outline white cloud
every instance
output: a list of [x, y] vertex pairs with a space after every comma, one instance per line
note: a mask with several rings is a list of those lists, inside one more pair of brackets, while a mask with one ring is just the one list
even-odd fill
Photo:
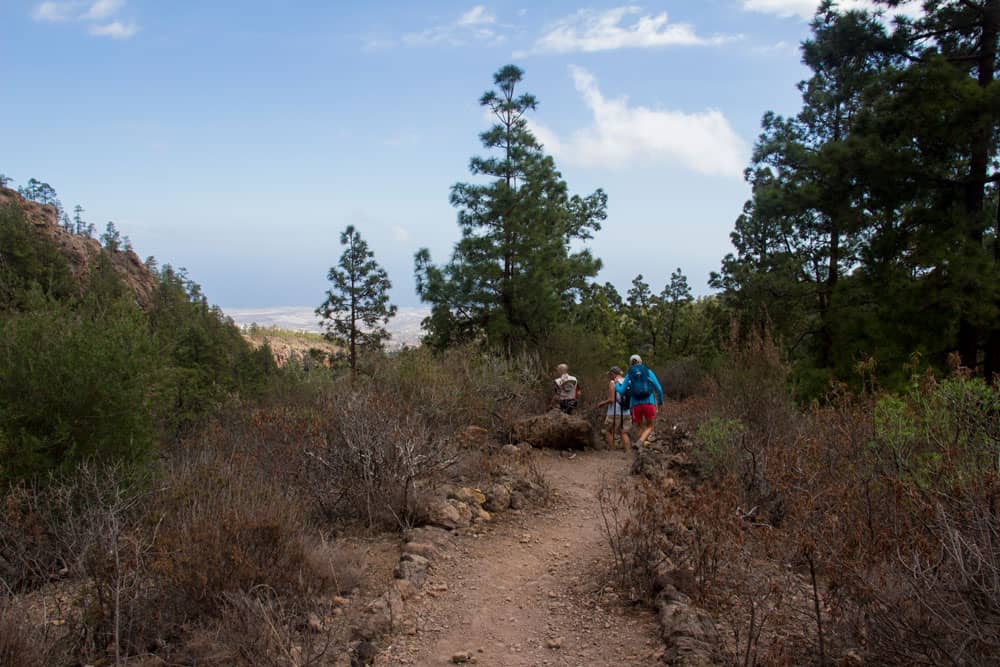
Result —
[[48, 0], [37, 5], [32, 13], [34, 20], [50, 22], [62, 22], [72, 20], [83, 22], [91, 35], [116, 39], [124, 39], [134, 36], [138, 31], [138, 26], [133, 22], [124, 22], [116, 18], [128, 0]]
[[411, 239], [411, 233], [405, 228], [398, 225], [393, 225], [390, 230], [391, 236], [394, 241], [402, 243], [407, 242]]
[[113, 16], [124, 6], [126, 0], [96, 0], [81, 18], [90, 21], [101, 21]]
[[95, 36], [109, 37], [115, 39], [127, 39], [135, 35], [138, 31], [138, 26], [134, 23], [123, 23], [119, 21], [115, 21], [107, 24], [97, 24], [90, 26], [89, 33]]
[[[521, 56], [533, 53], [561, 53], [606, 51], [627, 48], [650, 48], [672, 46], [693, 46], [716, 45], [733, 40], [728, 36], [703, 37], [697, 34], [691, 24], [671, 23], [666, 12], [655, 15], [641, 15], [641, 8], [634, 6], [623, 6], [600, 12], [582, 10], [551, 25], [529, 52], [523, 52], [514, 56]], [[623, 22], [632, 15], [638, 17], [628, 25]]]
[[[742, 6], [744, 10], [771, 14], [783, 17], [797, 16], [807, 20], [811, 20], [820, 4], [820, 0], [742, 0]], [[859, 9], [875, 10], [879, 7], [870, 0], [841, 0], [837, 3], [839, 8], [843, 11]], [[915, 2], [911, 0], [910, 4], [887, 11], [886, 15], [890, 17], [900, 14], [913, 18], [920, 16], [922, 12], [919, 2]]]
[[484, 5], [477, 5], [463, 14], [455, 24], [459, 26], [473, 26], [494, 24], [497, 21], [495, 15], [488, 10]]
[[72, 1], [64, 2], [52, 1], [49, 1], [38, 4], [32, 13], [32, 17], [37, 21], [54, 22], [60, 22], [69, 20], [75, 18], [81, 3]]
[[581, 166], [633, 167], [638, 163], [658, 163], [675, 164], [702, 174], [740, 178], [749, 158], [749, 146], [735, 131], [722, 113], [713, 109], [694, 113], [666, 110], [656, 110], [641, 106], [630, 106], [627, 98], [607, 99], [603, 96], [593, 76], [582, 68], [570, 67], [575, 85], [593, 115], [593, 125], [575, 132], [570, 139], [563, 141], [549, 128], [533, 122], [532, 130], [547, 150], [561, 160]]
[[505, 41], [505, 36], [496, 29], [496, 16], [483, 5], [477, 5], [462, 14], [454, 21], [418, 32], [404, 34], [401, 39], [402, 44], [409, 46], [430, 46], [437, 45], [462, 46], [474, 40], [479, 42], [495, 45]]

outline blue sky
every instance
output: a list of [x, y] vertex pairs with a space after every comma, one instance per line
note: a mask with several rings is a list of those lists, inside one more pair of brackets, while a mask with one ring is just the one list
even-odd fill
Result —
[[740, 177], [765, 110], [794, 114], [800, 101], [794, 84], [805, 76], [796, 47], [806, 35], [812, 0], [651, 0], [635, 6], [577, 0], [549, 2], [343, 2], [255, 0], [74, 0], [47, 2], [6, 0], [0, 3], [0, 62], [5, 63], [0, 119], [3, 129], [0, 170], [21, 184], [33, 176], [54, 185], [67, 209], [80, 203], [100, 229], [110, 219], [130, 237], [139, 254], [186, 267], [214, 303], [235, 308], [318, 304], [323, 298], [326, 271], [341, 253], [337, 235], [348, 223], [357, 226], [394, 282], [393, 300], [401, 306], [419, 305], [413, 289], [412, 255], [426, 245], [439, 263], [447, 258], [459, 232], [448, 199], [450, 185], [468, 178], [468, 159], [481, 152], [477, 136], [488, 124], [476, 102], [499, 67], [512, 61], [526, 70], [524, 88], [541, 100], [532, 122], [574, 192], [587, 193], [601, 186], [609, 195], [609, 220], [590, 246], [606, 265], [600, 277], [625, 290], [634, 275], [642, 272], [658, 291], [676, 266], [685, 270], [696, 293], [707, 293], [707, 275], [730, 249], [728, 235], [749, 191]]

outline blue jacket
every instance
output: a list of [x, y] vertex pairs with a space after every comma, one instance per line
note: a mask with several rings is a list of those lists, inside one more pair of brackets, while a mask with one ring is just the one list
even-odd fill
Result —
[[[634, 396], [630, 396], [630, 409], [636, 405], [649, 404], [663, 404], [663, 393], [662, 388], [654, 372], [650, 369], [643, 366], [639, 366], [645, 369], [649, 380], [654, 388], [654, 392], [644, 399], [638, 399]], [[616, 393], [623, 394], [628, 391], [631, 385], [630, 373], [626, 373], [624, 381], [620, 384], [616, 385]]]

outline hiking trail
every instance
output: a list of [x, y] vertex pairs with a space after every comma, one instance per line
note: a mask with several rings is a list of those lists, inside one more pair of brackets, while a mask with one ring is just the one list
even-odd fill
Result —
[[456, 536], [454, 550], [434, 562], [422, 597], [407, 607], [411, 625], [378, 655], [375, 665], [443, 665], [461, 662], [467, 653], [469, 663], [483, 666], [650, 665], [663, 653], [654, 612], [622, 603], [610, 577], [612, 556], [603, 534], [597, 493], [605, 479], [614, 481], [626, 474], [632, 455], [617, 451], [587, 451], [570, 458], [551, 451], [540, 452], [540, 464], [554, 492], [545, 507], [503, 513], [477, 535]]

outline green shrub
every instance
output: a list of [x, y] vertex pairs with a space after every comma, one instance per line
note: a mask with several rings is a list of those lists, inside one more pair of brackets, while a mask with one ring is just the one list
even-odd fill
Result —
[[46, 237], [32, 229], [21, 207], [13, 202], [0, 206], [0, 311], [24, 308], [26, 295], [32, 288], [39, 288], [45, 295], [64, 300], [77, 291], [68, 264], [54, 244]]
[[149, 456], [153, 439], [153, 420], [150, 409], [156, 386], [155, 375], [160, 360], [142, 314], [130, 302], [119, 300], [94, 313], [74, 310], [68, 304], [49, 301], [31, 311], [9, 314], [0, 324], [0, 475], [5, 480], [30, 477], [55, 469], [69, 470], [84, 460], [141, 462]]
[[728, 472], [736, 472], [737, 464], [740, 459], [739, 446], [743, 436], [746, 432], [746, 427], [740, 420], [716, 417], [712, 417], [702, 422], [695, 433], [698, 445], [692, 452], [695, 459], [707, 475], [713, 477], [720, 476]]

